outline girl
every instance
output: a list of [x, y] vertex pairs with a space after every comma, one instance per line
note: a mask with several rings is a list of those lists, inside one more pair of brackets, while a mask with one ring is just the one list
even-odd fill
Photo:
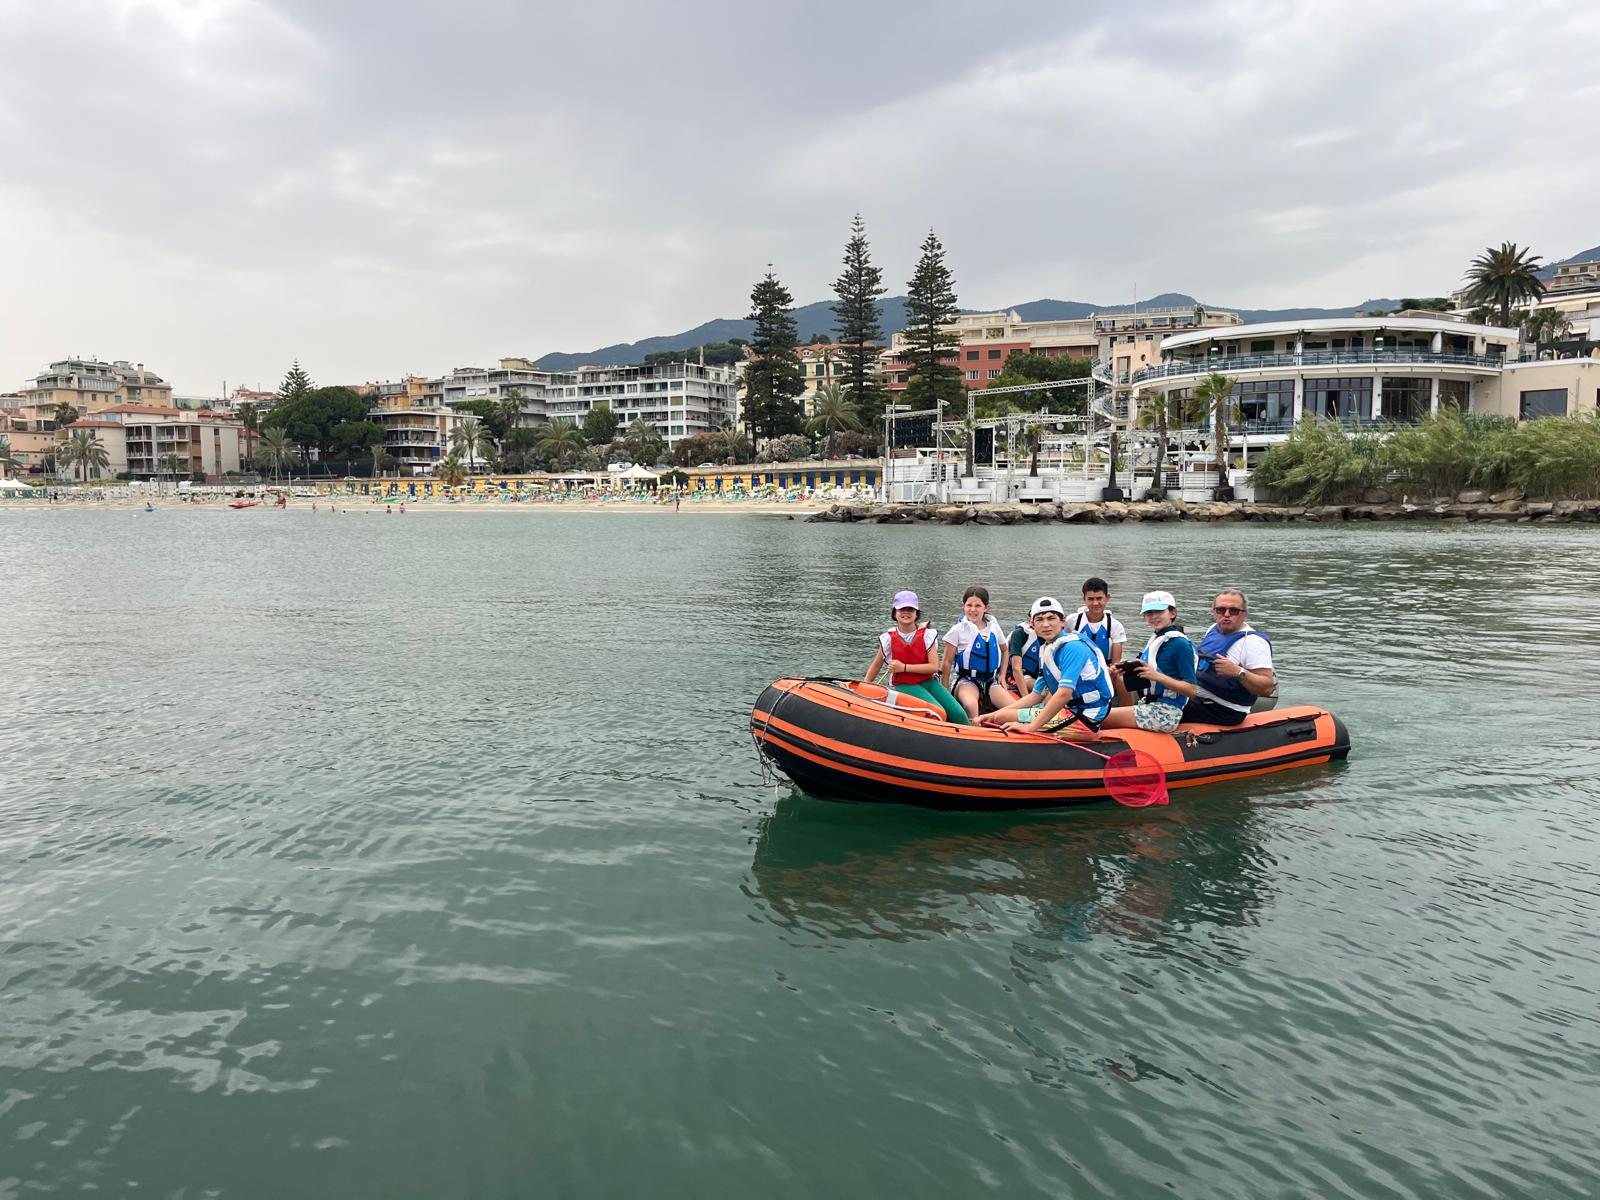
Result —
[[1188, 700], [1196, 695], [1197, 655], [1193, 644], [1175, 627], [1176, 605], [1172, 595], [1164, 591], [1153, 591], [1144, 595], [1141, 612], [1152, 635], [1140, 657], [1131, 667], [1148, 685], [1147, 694], [1130, 706], [1113, 708], [1101, 724], [1102, 728], [1137, 728], [1149, 731], [1171, 733], [1178, 727]]
[[1009, 705], [1015, 698], [1004, 686], [1009, 655], [1005, 636], [1000, 625], [989, 612], [989, 593], [983, 586], [968, 587], [963, 596], [963, 616], [944, 636], [943, 640], [948, 648], [941, 670], [941, 683], [950, 688], [952, 671], [955, 676], [952, 692], [970, 718], [977, 718], [984, 698], [995, 710]]
[[964, 725], [971, 724], [966, 712], [938, 678], [939, 656], [937, 632], [929, 625], [920, 623], [920, 600], [913, 591], [901, 591], [894, 596], [892, 610], [895, 626], [879, 636], [879, 648], [863, 681], [871, 682], [884, 667], [890, 672], [890, 686], [940, 705], [951, 723]]

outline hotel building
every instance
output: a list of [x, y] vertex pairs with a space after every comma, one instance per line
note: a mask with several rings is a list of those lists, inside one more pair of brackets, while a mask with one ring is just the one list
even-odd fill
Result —
[[625, 427], [640, 418], [654, 425], [669, 447], [686, 437], [718, 430], [736, 417], [737, 372], [734, 366], [687, 362], [659, 363], [627, 366], [584, 366], [570, 373], [571, 380], [551, 385], [547, 392], [547, 416], [580, 422], [597, 403], [607, 403]]

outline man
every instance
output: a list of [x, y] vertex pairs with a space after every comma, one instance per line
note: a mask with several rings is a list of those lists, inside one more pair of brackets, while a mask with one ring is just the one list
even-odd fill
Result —
[[1200, 669], [1196, 677], [1197, 695], [1185, 707], [1183, 722], [1236, 726], [1248, 716], [1257, 698], [1274, 695], [1276, 684], [1270, 640], [1248, 623], [1247, 599], [1239, 589], [1228, 589], [1216, 594], [1212, 611], [1214, 622], [1199, 643]]
[[1104, 579], [1094, 575], [1082, 584], [1083, 604], [1071, 618], [1069, 624], [1070, 630], [1099, 649], [1109, 666], [1115, 667], [1122, 657], [1127, 635], [1122, 623], [1106, 611], [1110, 596], [1108, 586]]

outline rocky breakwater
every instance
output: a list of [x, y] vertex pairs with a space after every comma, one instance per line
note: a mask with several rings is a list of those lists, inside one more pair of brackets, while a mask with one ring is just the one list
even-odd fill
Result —
[[1125, 502], [1075, 502], [1030, 504], [923, 504], [907, 503], [835, 504], [810, 516], [809, 522], [892, 524], [932, 523], [946, 525], [1103, 524], [1131, 522], [1216, 522], [1241, 521], [1318, 523], [1387, 520], [1430, 520], [1451, 523], [1486, 522], [1515, 523], [1600, 523], [1600, 500], [1529, 501], [1519, 492], [1465, 491], [1453, 496], [1422, 498], [1395, 496], [1384, 489], [1371, 489], [1356, 504], [1282, 505], [1245, 502], [1187, 502], [1180, 500]]

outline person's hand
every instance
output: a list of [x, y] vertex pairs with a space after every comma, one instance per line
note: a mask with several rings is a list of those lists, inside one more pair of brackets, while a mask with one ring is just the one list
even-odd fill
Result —
[[1211, 669], [1215, 674], [1225, 677], [1237, 677], [1242, 675], [1244, 670], [1238, 663], [1224, 655], [1219, 655], [1211, 658]]
[[891, 673], [896, 674], [904, 672], [905, 668], [905, 664], [897, 659], [892, 659], [887, 663], [887, 668]]
[[1008, 732], [1033, 732], [1030, 723], [1014, 720], [1006, 723], [1005, 728]]
[[1137, 675], [1144, 679], [1149, 679], [1153, 677], [1155, 673], [1155, 669], [1152, 664], [1142, 660], [1135, 660], [1134, 666], [1134, 670]]

